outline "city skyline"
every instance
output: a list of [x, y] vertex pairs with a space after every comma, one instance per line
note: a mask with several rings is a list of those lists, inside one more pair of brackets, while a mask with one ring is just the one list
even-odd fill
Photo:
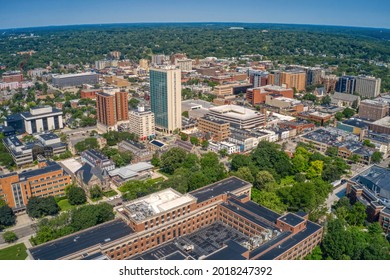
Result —
[[284, 0], [276, 1], [261, 1], [245, 0], [227, 5], [222, 0], [210, 1], [189, 1], [183, 2], [171, 0], [161, 2], [154, 0], [142, 2], [115, 0], [109, 3], [101, 0], [92, 1], [88, 0], [79, 2], [62, 0], [51, 2], [46, 0], [30, 1], [23, 0], [15, 3], [10, 1], [3, 3], [2, 8], [4, 12], [0, 21], [0, 29], [7, 29], [29, 27], [76, 25], [93, 24], [130, 23], [174, 23], [197, 22], [224, 22], [247, 23], [270, 23], [348, 26], [382, 28], [390, 29], [390, 23], [387, 18], [390, 10], [390, 3], [383, 0], [373, 0], [369, 6], [367, 2], [347, 0], [342, 2], [334, 0], [319, 2], [314, 6], [310, 0], [288, 1]]

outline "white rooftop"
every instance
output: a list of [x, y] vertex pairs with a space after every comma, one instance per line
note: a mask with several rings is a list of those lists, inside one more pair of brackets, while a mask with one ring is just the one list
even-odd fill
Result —
[[209, 110], [218, 114], [219, 114], [233, 118], [244, 120], [253, 118], [257, 118], [259, 115], [259, 113], [255, 111], [241, 106], [235, 105], [223, 105], [221, 106], [220, 106], [209, 108]]
[[67, 168], [73, 173], [74, 173], [82, 167], [82, 164], [76, 160], [72, 158], [68, 159], [65, 160], [59, 162]]
[[53, 74], [52, 77], [55, 78], [63, 78], [74, 77], [90, 75], [96, 75], [96, 73], [90, 72], [85, 72], [85, 73], [65, 74], [59, 75], [57, 74]]
[[154, 216], [160, 213], [168, 211], [186, 204], [194, 200], [195, 198], [189, 194], [182, 195], [178, 192], [174, 191], [173, 189], [169, 188], [153, 194], [144, 197], [136, 200], [125, 206], [129, 210], [132, 218], [138, 221], [143, 220], [146, 218]]

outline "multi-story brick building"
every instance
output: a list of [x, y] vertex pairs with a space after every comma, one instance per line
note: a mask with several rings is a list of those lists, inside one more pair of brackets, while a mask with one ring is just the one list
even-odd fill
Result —
[[211, 134], [211, 137], [216, 141], [220, 141], [225, 140], [229, 137], [230, 133], [230, 126], [229, 122], [207, 116], [200, 118], [198, 122], [198, 129], [202, 132]]
[[81, 98], [86, 99], [91, 99], [95, 100], [96, 98], [96, 93], [102, 91], [98, 89], [84, 89], [80, 91], [80, 94]]
[[266, 96], [270, 94], [279, 94], [287, 98], [293, 98], [294, 96], [293, 90], [290, 88], [284, 88], [284, 87], [268, 85], [269, 86], [264, 86], [255, 88], [251, 88], [247, 90], [246, 95], [246, 100], [253, 105], [259, 104], [261, 103], [265, 103], [266, 99]]
[[128, 110], [128, 92], [114, 92], [116, 93], [108, 92], [96, 92], [97, 112], [97, 128], [102, 131], [106, 132], [112, 130], [117, 130], [117, 126], [118, 122], [124, 121], [128, 121], [129, 117]]
[[[246, 259], [300, 259], [306, 256], [321, 240], [323, 232], [322, 227], [308, 220], [305, 213], [288, 213], [281, 215], [250, 201], [251, 184], [235, 177], [231, 177], [183, 195], [171, 189], [166, 189], [130, 202], [118, 209], [118, 214], [123, 219], [111, 222], [29, 249], [30, 256], [35, 259], [173, 259], [226, 259], [226, 258], [239, 260]], [[73, 242], [76, 235], [89, 242]]]
[[71, 183], [71, 178], [58, 163], [51, 161], [40, 161], [38, 169], [17, 173], [16, 172], [5, 174], [0, 176], [0, 198], [2, 199], [16, 212], [25, 210], [29, 199], [33, 196], [38, 197], [57, 196], [61, 196], [65, 194], [65, 187]]
[[10, 71], [2, 74], [2, 79], [4, 83], [9, 83], [16, 82], [21, 83], [23, 80], [23, 74], [19, 71]]
[[383, 102], [379, 100], [372, 100], [366, 99], [368, 100], [364, 100], [360, 103], [359, 110], [359, 117], [367, 120], [374, 121], [378, 120], [385, 117], [385, 116], [389, 115], [389, 105], [387, 102]]

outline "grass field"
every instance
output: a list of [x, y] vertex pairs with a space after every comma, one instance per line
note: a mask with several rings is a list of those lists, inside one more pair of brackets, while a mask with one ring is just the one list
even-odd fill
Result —
[[118, 194], [115, 190], [111, 190], [107, 191], [103, 193], [105, 197], [110, 197], [114, 196]]
[[25, 260], [27, 256], [26, 247], [24, 244], [25, 243], [20, 243], [13, 246], [0, 250], [0, 260]]
[[62, 200], [57, 203], [61, 210], [62, 211], [64, 211], [72, 209], [75, 206], [73, 206], [69, 203], [68, 199], [64, 199]]

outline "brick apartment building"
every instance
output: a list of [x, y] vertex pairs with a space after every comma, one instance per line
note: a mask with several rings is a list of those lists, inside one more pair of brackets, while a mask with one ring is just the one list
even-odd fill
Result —
[[[281, 215], [250, 201], [251, 184], [235, 177], [231, 177], [186, 194], [181, 194], [171, 189], [166, 189], [124, 204], [117, 212], [121, 218], [33, 248], [29, 249], [30, 256], [35, 259], [150, 259], [301, 259], [311, 252], [314, 247], [318, 245], [322, 238], [323, 228], [307, 219], [307, 213], [288, 213]], [[82, 240], [89, 241], [75, 243], [74, 239], [76, 235]]]
[[71, 183], [71, 178], [58, 163], [51, 161], [40, 161], [37, 169], [19, 173], [14, 172], [0, 176], [0, 198], [2, 199], [16, 212], [22, 211], [26, 209], [26, 206], [30, 197], [34, 196], [38, 197], [57, 196], [61, 196], [65, 194], [65, 187]]

